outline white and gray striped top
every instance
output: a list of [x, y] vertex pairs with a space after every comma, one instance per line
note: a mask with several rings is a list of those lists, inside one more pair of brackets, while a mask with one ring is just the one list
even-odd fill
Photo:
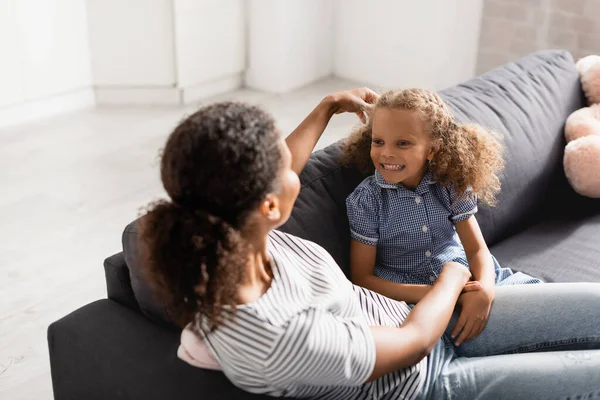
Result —
[[396, 371], [370, 383], [365, 383], [374, 368], [375, 360], [375, 344], [369, 326], [377, 325], [400, 326], [411, 309], [405, 303], [392, 300], [366, 289], [354, 285], [347, 279], [331, 256], [320, 245], [274, 230], [269, 236], [268, 251], [272, 261], [274, 277], [271, 286], [263, 296], [255, 302], [238, 306], [236, 320], [227, 322], [213, 332], [204, 335], [205, 340], [231, 382], [246, 391], [274, 396], [305, 397], [319, 399], [414, 399], [423, 384], [427, 368], [427, 357], [414, 366]]

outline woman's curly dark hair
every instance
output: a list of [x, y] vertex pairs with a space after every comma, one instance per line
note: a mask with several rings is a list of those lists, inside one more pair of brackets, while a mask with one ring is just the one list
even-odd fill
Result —
[[141, 220], [142, 263], [146, 277], [158, 298], [166, 306], [173, 321], [183, 327], [190, 322], [195, 322], [212, 330], [220, 325], [237, 303], [237, 291], [247, 264], [248, 247], [241, 232], [247, 228], [249, 215], [269, 192], [277, 190], [277, 179], [282, 163], [282, 157], [279, 145], [280, 137], [272, 117], [257, 107], [235, 102], [221, 102], [202, 108], [179, 124], [168, 138], [161, 160], [161, 180], [170, 200], [161, 200], [149, 205], [149, 211]]
[[[468, 124], [456, 125], [451, 110], [436, 93], [422, 89], [406, 89], [404, 90], [393, 90], [383, 93], [376, 102], [373, 116], [379, 108], [412, 110], [419, 113], [421, 120], [426, 123], [432, 142], [437, 150], [429, 166], [435, 180], [444, 186], [452, 186], [459, 193], [464, 194], [469, 187], [484, 202], [490, 205], [495, 205], [497, 194], [500, 190], [500, 180], [498, 176], [503, 169], [503, 148], [500, 135], [477, 124]], [[342, 164], [355, 166], [365, 175], [373, 174], [375, 170], [370, 154], [372, 137], [372, 117], [368, 123], [357, 127], [345, 143]]]

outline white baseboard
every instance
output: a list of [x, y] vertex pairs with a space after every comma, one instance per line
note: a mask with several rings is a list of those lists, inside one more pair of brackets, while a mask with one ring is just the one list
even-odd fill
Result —
[[193, 103], [209, 97], [228, 92], [240, 88], [243, 84], [243, 75], [240, 73], [214, 81], [199, 84], [182, 88], [171, 87], [97, 87], [94, 89], [96, 104], [101, 105], [185, 105]]
[[94, 106], [94, 95], [91, 88], [85, 88], [45, 98], [27, 101], [20, 103], [0, 108], [0, 128], [3, 128], [37, 120], [69, 112], [92, 107]]
[[95, 87], [94, 92], [97, 105], [176, 105], [180, 104], [180, 98], [179, 89], [172, 87]]
[[182, 97], [181, 98], [183, 104], [191, 104], [213, 96], [236, 90], [243, 86], [243, 76], [241, 73], [207, 83], [200, 84], [183, 88], [181, 93]]

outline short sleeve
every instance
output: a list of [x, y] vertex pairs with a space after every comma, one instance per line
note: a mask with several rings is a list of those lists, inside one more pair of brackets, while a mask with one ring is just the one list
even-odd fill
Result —
[[379, 239], [379, 226], [378, 221], [379, 199], [371, 188], [361, 184], [350, 194], [346, 200], [347, 213], [352, 239], [353, 239], [365, 244], [375, 246]]
[[448, 187], [450, 202], [449, 208], [451, 213], [450, 218], [454, 225], [466, 219], [478, 212], [477, 203], [477, 196], [473, 194], [471, 188], [468, 188], [464, 194], [460, 195], [455, 191], [453, 187]]
[[326, 310], [314, 308], [309, 308], [292, 319], [279, 337], [267, 358], [266, 373], [271, 384], [276, 387], [285, 387], [296, 384], [323, 386], [356, 386], [364, 384], [370, 376], [374, 368], [376, 359], [375, 342], [369, 327], [364, 319], [339, 317]]

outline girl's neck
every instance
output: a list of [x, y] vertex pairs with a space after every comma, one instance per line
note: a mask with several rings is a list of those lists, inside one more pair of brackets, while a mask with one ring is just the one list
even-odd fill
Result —
[[417, 188], [423, 179], [426, 174], [428, 170], [428, 166], [426, 164], [422, 169], [417, 175], [413, 177], [407, 182], [401, 182], [402, 185], [407, 189], [413, 191]]

